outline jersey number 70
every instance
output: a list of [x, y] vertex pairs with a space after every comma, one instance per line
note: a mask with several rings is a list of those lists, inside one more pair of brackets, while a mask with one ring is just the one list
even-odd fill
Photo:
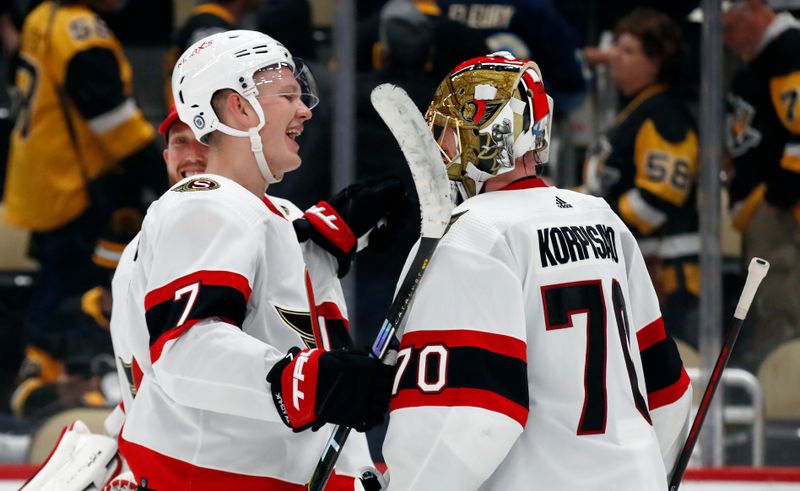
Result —
[[[584, 380], [585, 398], [577, 431], [577, 435], [605, 434], [607, 417], [606, 374], [607, 340], [606, 308], [601, 279], [545, 286], [541, 288], [546, 326], [548, 331], [573, 327], [572, 316], [584, 312], [587, 317], [586, 325], [587, 333]], [[617, 280], [612, 280], [612, 303], [632, 393], [633, 401], [638, 410], [648, 423], [652, 424], [644, 397], [639, 390], [637, 375], [630, 355], [629, 342], [630, 331], [624, 299], [621, 288]]]

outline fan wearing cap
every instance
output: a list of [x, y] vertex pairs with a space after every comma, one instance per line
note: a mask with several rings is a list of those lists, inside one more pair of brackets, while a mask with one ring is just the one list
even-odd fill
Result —
[[441, 82], [425, 115], [440, 145], [448, 174], [463, 202], [454, 210], [450, 228], [439, 243], [407, 313], [399, 350], [389, 426], [382, 451], [391, 476], [389, 490], [503, 490], [544, 489], [551, 491], [596, 490], [666, 490], [666, 476], [686, 434], [692, 390], [672, 340], [665, 334], [655, 293], [633, 234], [602, 199], [546, 185], [536, 171], [548, 161], [552, 104], [537, 64], [500, 52], [462, 62]]

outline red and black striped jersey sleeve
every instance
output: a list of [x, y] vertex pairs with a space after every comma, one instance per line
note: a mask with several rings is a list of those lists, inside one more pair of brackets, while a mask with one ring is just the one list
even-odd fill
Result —
[[145, 315], [151, 342], [151, 354], [153, 363], [159, 358], [164, 343], [179, 336], [199, 321], [208, 318], [218, 318], [241, 329], [244, 320], [247, 303], [251, 293], [251, 288], [246, 278], [240, 274], [229, 271], [213, 271], [203, 270], [186, 275], [148, 293], [145, 298]]
[[690, 380], [684, 368], [674, 340], [667, 335], [662, 318], [658, 319], [637, 332], [637, 337], [644, 371], [648, 397], [648, 407], [652, 410], [668, 405], [678, 400], [686, 391], [690, 384]]
[[398, 354], [398, 371], [393, 389], [392, 410], [412, 407], [435, 406], [468, 406], [482, 408], [502, 414], [525, 426], [528, 415], [528, 392], [526, 346], [522, 340], [505, 335], [469, 330], [449, 330], [445, 331], [414, 331], [403, 336]]
[[202, 320], [214, 319], [241, 329], [244, 323], [263, 244], [255, 226], [233, 208], [238, 204], [224, 201], [224, 196], [198, 194], [221, 192], [222, 191], [168, 191], [168, 204], [148, 213], [142, 232], [137, 260], [143, 263], [141, 269], [146, 275], [143, 302], [153, 364], [157, 361], [165, 344], [170, 340], [178, 337]]

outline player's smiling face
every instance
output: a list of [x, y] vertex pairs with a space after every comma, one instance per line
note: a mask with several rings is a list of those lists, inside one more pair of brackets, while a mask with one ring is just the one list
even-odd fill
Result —
[[266, 160], [272, 172], [279, 176], [300, 166], [299, 145], [297, 139], [303, 131], [305, 122], [312, 117], [311, 111], [304, 103], [301, 97], [301, 89], [292, 72], [291, 68], [283, 67], [278, 69], [262, 70], [255, 75], [255, 79], [259, 92], [258, 99], [262, 106], [266, 122], [260, 132]]
[[186, 177], [205, 172], [208, 156], [208, 148], [196, 140], [189, 126], [177, 119], [169, 129], [167, 147], [164, 151], [164, 158], [166, 162], [168, 178], [171, 185]]

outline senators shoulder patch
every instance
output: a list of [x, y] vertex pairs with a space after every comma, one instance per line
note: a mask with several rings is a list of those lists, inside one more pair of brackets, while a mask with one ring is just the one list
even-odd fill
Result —
[[181, 185], [171, 190], [177, 192], [202, 191], [207, 191], [219, 188], [220, 184], [212, 179], [204, 177], [192, 179]]

